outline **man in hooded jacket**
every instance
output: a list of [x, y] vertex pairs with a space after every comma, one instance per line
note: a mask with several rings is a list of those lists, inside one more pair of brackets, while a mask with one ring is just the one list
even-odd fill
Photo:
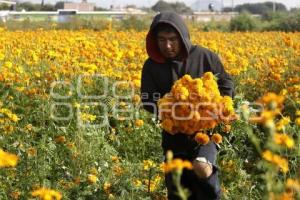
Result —
[[[193, 78], [201, 77], [204, 73], [209, 71], [216, 75], [218, 79], [217, 82], [221, 95], [233, 96], [234, 92], [233, 82], [230, 77], [225, 71], [223, 66], [220, 60], [216, 54], [205, 48], [191, 44], [188, 29], [181, 17], [177, 14], [173, 12], [162, 12], [155, 16], [149, 30], [146, 39], [146, 49], [149, 57], [145, 62], [142, 70], [141, 91], [141, 98], [145, 109], [150, 112], [157, 114], [157, 100], [170, 91], [173, 83], [184, 75], [189, 74]], [[181, 178], [181, 182], [184, 187], [189, 189], [191, 194], [189, 200], [214, 200], [220, 198], [220, 190], [216, 163], [217, 145], [212, 142], [204, 146], [200, 146], [190, 137], [184, 134], [172, 135], [163, 130], [162, 135], [162, 144], [164, 155], [170, 149], [173, 153], [174, 157], [191, 160], [194, 170], [184, 170]], [[168, 199], [172, 200], [179, 199], [176, 194], [176, 188], [173, 183], [171, 174], [166, 174], [165, 180], [168, 191]]]

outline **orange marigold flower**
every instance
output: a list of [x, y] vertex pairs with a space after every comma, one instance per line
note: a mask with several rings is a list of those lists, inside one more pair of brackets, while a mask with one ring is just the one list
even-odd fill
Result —
[[262, 153], [262, 157], [266, 160], [268, 161], [272, 161], [273, 157], [273, 154], [270, 150], [266, 150]]
[[59, 136], [55, 138], [55, 142], [59, 143], [63, 143], [67, 141], [66, 140], [65, 136]]
[[286, 188], [298, 190], [300, 190], [300, 182], [297, 180], [293, 180], [295, 179], [288, 178], [286, 184]]
[[218, 133], [216, 133], [211, 136], [211, 140], [218, 144], [222, 142], [222, 136]]
[[175, 159], [174, 159], [163, 164], [162, 168], [163, 168], [164, 173], [168, 173], [174, 171], [180, 171], [184, 169], [184, 168], [187, 169], [191, 170], [193, 167], [192, 168], [192, 163], [189, 161], [185, 161], [181, 159], [177, 158]]
[[195, 139], [199, 144], [206, 145], [210, 140], [208, 135], [204, 133], [198, 132], [195, 137]]
[[293, 139], [287, 135], [285, 134], [281, 134], [275, 133], [274, 136], [274, 142], [279, 145], [285, 145], [289, 148], [293, 148], [295, 144]]
[[138, 127], [140, 127], [144, 125], [144, 121], [140, 119], [138, 119], [135, 121], [135, 125]]

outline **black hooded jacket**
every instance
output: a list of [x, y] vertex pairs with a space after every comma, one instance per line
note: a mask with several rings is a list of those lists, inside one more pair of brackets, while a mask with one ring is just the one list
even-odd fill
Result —
[[[205, 48], [191, 44], [189, 32], [187, 27], [181, 17], [175, 13], [171, 12], [163, 12], [157, 15], [156, 15], [150, 27], [146, 40], [146, 49], [149, 57], [145, 62], [142, 70], [141, 89], [141, 98], [144, 105], [143, 106], [146, 110], [153, 113], [158, 111], [152, 105], [156, 105], [158, 99], [170, 91], [173, 83], [184, 75], [189, 74], [193, 78], [201, 77], [204, 73], [210, 71], [218, 77], [218, 85], [221, 95], [233, 96], [234, 92], [234, 88], [233, 83], [229, 75], [225, 71], [223, 66], [219, 58], [216, 54]], [[166, 60], [160, 53], [154, 31], [155, 27], [161, 23], [166, 23], [172, 25], [178, 32], [182, 41], [184, 50], [182, 54], [183, 59], [181, 61], [173, 60]], [[162, 145], [164, 150], [173, 150], [173, 152], [185, 150], [189, 146], [196, 145], [185, 135], [181, 134], [171, 135], [163, 131], [163, 136]]]

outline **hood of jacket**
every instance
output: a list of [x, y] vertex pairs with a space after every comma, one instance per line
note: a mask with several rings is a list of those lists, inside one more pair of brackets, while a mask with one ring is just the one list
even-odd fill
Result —
[[180, 36], [183, 45], [182, 47], [184, 48], [182, 52], [183, 54], [182, 56], [184, 61], [188, 56], [189, 55], [189, 51], [192, 45], [190, 41], [190, 37], [188, 29], [185, 23], [181, 17], [181, 16], [173, 12], [167, 11], [166, 12], [162, 12], [156, 15], [153, 20], [146, 38], [146, 49], [148, 54], [150, 58], [156, 62], [161, 63], [162, 63], [166, 62], [165, 58], [161, 55], [157, 42], [154, 31], [156, 26], [161, 23], [165, 23], [170, 25], [176, 29]]

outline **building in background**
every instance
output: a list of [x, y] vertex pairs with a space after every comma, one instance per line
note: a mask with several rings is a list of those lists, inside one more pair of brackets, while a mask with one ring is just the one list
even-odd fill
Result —
[[82, 2], [80, 3], [69, 3], [71, 2], [67, 3], [68, 2], [64, 3], [64, 9], [69, 10], [86, 11], [86, 12], [90, 11], [94, 11], [95, 5], [95, 3], [88, 3], [87, 0], [82, 0]]

